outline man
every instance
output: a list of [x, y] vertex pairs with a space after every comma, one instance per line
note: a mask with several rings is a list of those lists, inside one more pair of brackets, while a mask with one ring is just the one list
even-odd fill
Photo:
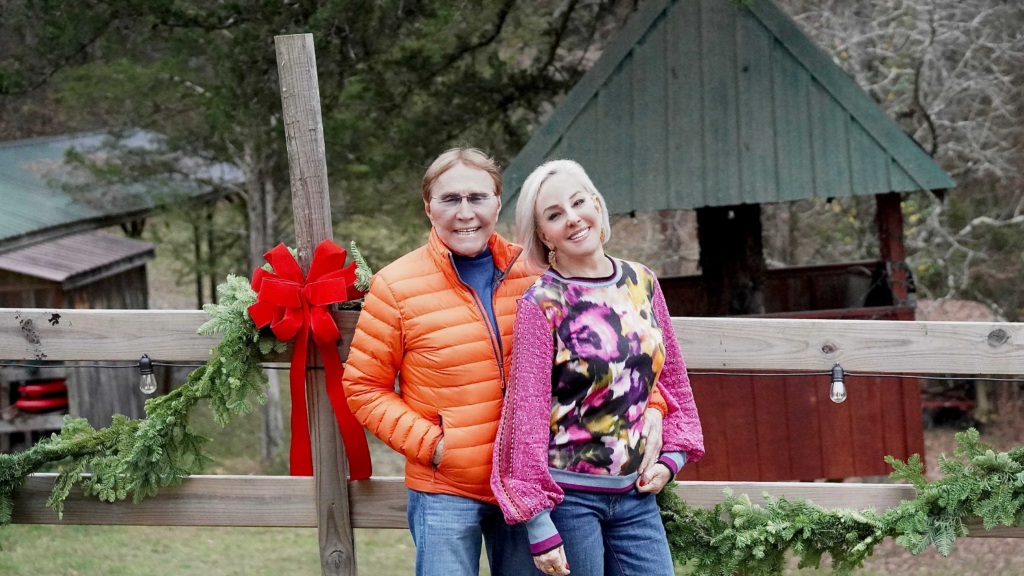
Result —
[[[520, 248], [493, 232], [501, 206], [502, 181], [497, 165], [484, 154], [473, 148], [456, 148], [443, 153], [427, 170], [422, 183], [424, 206], [432, 225], [428, 244], [395, 261], [374, 275], [351, 346], [343, 381], [349, 405], [358, 420], [384, 442], [407, 457], [408, 520], [417, 550], [416, 569], [417, 576], [478, 574], [481, 539], [486, 546], [492, 575], [536, 573], [524, 526], [507, 526], [489, 486], [493, 444], [501, 415], [502, 391], [509, 373], [516, 300], [537, 278], [525, 271]], [[401, 396], [393, 389], [397, 374]]]

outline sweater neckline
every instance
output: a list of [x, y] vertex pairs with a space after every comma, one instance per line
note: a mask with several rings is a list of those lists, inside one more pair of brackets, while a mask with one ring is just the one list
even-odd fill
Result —
[[546, 274], [566, 283], [592, 287], [603, 287], [612, 285], [618, 282], [621, 276], [622, 268], [617, 259], [607, 255], [604, 256], [613, 264], [613, 271], [611, 275], [604, 277], [597, 278], [579, 277], [566, 277], [557, 272], [553, 267], [549, 267]]

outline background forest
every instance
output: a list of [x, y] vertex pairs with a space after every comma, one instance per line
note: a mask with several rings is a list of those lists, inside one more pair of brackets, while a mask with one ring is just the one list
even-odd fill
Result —
[[[205, 299], [226, 273], [252, 270], [269, 247], [291, 239], [290, 202], [272, 38], [278, 34], [312, 32], [316, 40], [336, 235], [357, 240], [376, 269], [423, 242], [428, 226], [416, 193], [423, 168], [445, 147], [470, 142], [507, 163], [638, 6], [636, 0], [532, 0], [329, 2], [249, 2], [0, 0], [0, 141], [91, 130], [124, 131], [140, 128], [162, 135], [158, 146], [142, 150], [115, 147], [75, 158], [102, 179], [117, 181], [197, 179], [183, 160], [197, 158], [234, 165], [242, 177], [221, 187], [224, 200], [208, 206], [175, 206], [146, 235], [177, 261], [177, 282], [205, 284]], [[778, 2], [859, 85], [957, 181], [957, 187], [940, 198], [927, 193], [906, 194], [904, 205], [908, 249], [921, 297], [980, 300], [1008, 321], [1024, 315], [1024, 35], [1024, 6], [1004, 0], [783, 0]], [[766, 205], [764, 238], [769, 265], [817, 264], [877, 256], [872, 200], [868, 198]], [[625, 240], [611, 250], [648, 262], [663, 274], [696, 273], [693, 214], [683, 212], [618, 217]], [[207, 239], [203, 253], [194, 247], [197, 236]], [[92, 202], [118, 201], [95, 193]]]

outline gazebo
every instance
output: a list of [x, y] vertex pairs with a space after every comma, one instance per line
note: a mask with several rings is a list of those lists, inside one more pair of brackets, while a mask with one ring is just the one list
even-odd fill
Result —
[[[547, 159], [570, 158], [583, 164], [614, 214], [688, 208], [697, 212], [701, 275], [660, 279], [673, 316], [771, 315], [808, 318], [914, 319], [908, 289], [912, 282], [904, 260], [901, 192], [948, 189], [955, 184], [796, 24], [769, 0], [757, 0], [740, 9], [725, 0], [652, 0], [642, 6], [506, 169], [505, 182], [512, 206], [529, 171]], [[804, 480], [887, 474], [882, 457], [924, 453], [917, 379], [859, 378], [849, 383], [850, 399], [839, 406], [829, 402], [826, 378], [793, 375], [784, 377], [694, 376], [693, 385], [705, 430], [709, 455], [696, 466], [684, 468], [680, 478], [708, 480]], [[860, 195], [876, 197], [880, 252], [878, 260], [834, 265], [767, 270], [762, 250], [761, 204]]]

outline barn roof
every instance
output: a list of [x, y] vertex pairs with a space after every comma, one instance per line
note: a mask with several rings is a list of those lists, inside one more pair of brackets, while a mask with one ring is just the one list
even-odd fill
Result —
[[151, 243], [99, 231], [90, 231], [83, 233], [33, 245], [22, 249], [0, 254], [0, 269], [60, 283], [66, 291], [144, 264], [154, 257], [154, 247]]
[[[107, 135], [102, 133], [82, 134], [14, 141], [0, 143], [0, 250], [0, 254], [42, 242], [143, 217], [155, 207], [160, 199], [141, 187], [111, 205], [90, 204], [69, 192], [61, 183], [67, 171], [64, 167], [65, 154], [71, 147], [85, 152], [102, 144]], [[136, 131], [123, 141], [128, 146], [150, 146], [157, 135], [143, 131]], [[191, 197], [203, 197], [212, 194], [208, 188], [183, 181], [179, 191]], [[237, 169], [227, 165], [213, 165], [214, 178], [237, 179]]]
[[954, 182], [787, 16], [769, 0], [754, 0], [748, 8], [738, 9], [725, 0], [647, 0], [506, 169], [504, 179], [512, 200], [530, 172], [547, 159], [570, 158], [581, 163], [605, 197], [612, 213], [770, 202], [954, 187]]

